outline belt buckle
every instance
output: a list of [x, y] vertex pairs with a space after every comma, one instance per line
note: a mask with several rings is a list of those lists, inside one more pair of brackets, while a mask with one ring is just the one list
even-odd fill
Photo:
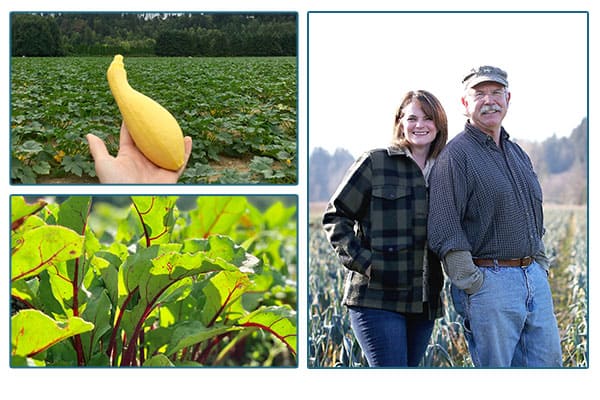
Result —
[[[531, 257], [526, 257], [519, 259], [520, 267], [522, 269], [527, 269], [532, 262], [533, 261]], [[527, 264], [525, 266], [524, 264], [527, 260]]]

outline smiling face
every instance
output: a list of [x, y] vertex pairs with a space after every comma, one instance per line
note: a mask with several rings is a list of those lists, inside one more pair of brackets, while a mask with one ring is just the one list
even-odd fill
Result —
[[466, 113], [472, 124], [484, 132], [494, 136], [499, 134], [502, 123], [507, 111], [510, 98], [510, 94], [504, 86], [498, 83], [492, 82], [483, 82], [467, 90], [462, 100]]
[[432, 116], [426, 115], [418, 101], [411, 101], [403, 110], [403, 114], [399, 122], [404, 136], [410, 145], [411, 149], [421, 148], [428, 149], [432, 142], [435, 140], [438, 130]]

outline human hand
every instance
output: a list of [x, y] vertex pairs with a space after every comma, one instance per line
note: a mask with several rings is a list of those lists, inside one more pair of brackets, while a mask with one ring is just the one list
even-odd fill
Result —
[[191, 154], [192, 146], [192, 139], [188, 136], [184, 137], [185, 153], [185, 160], [183, 165], [179, 170], [175, 171], [164, 169], [154, 164], [143, 155], [136, 146], [131, 137], [124, 123], [121, 124], [119, 148], [116, 158], [110, 155], [102, 139], [92, 134], [86, 135], [91, 154], [94, 160], [96, 173], [101, 183], [122, 184], [169, 184], [176, 183], [183, 172]]

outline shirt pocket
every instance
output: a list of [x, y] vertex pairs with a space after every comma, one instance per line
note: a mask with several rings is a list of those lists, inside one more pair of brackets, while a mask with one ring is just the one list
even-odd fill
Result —
[[392, 248], [396, 249], [411, 246], [413, 242], [413, 229], [415, 220], [414, 211], [414, 203], [412, 189], [413, 188], [401, 185], [384, 185], [373, 187], [372, 192], [370, 216], [370, 245], [372, 249], [381, 250], [388, 248]]
[[384, 290], [403, 290], [411, 285], [415, 242], [414, 231], [415, 212], [414, 207], [413, 191], [410, 186], [400, 185], [382, 185], [373, 187], [371, 203], [371, 241], [370, 245], [372, 254], [371, 278], [369, 284], [370, 288]]
[[396, 291], [409, 290], [413, 283], [414, 275], [414, 259], [415, 253], [413, 247], [397, 247], [389, 246], [382, 249], [372, 249], [372, 260], [369, 284], [369, 288], [379, 290], [391, 290]]
[[379, 186], [374, 186], [372, 189], [372, 193], [373, 197], [389, 201], [396, 201], [396, 200], [410, 195], [412, 191], [410, 187], [403, 185], [383, 185]]

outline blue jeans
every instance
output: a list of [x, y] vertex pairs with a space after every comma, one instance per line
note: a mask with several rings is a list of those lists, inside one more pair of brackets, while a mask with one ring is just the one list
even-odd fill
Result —
[[472, 360], [476, 367], [562, 367], [562, 357], [558, 327], [554, 313], [551, 293], [546, 272], [538, 263], [534, 262], [527, 267], [479, 267], [484, 275], [483, 285], [479, 291], [470, 296], [452, 285], [452, 296], [456, 310], [463, 316], [464, 330]]
[[422, 359], [428, 344], [433, 328], [434, 322], [420, 316], [408, 316], [395, 312], [370, 308], [351, 306], [349, 312], [352, 329], [367, 360], [370, 367], [416, 367]]

